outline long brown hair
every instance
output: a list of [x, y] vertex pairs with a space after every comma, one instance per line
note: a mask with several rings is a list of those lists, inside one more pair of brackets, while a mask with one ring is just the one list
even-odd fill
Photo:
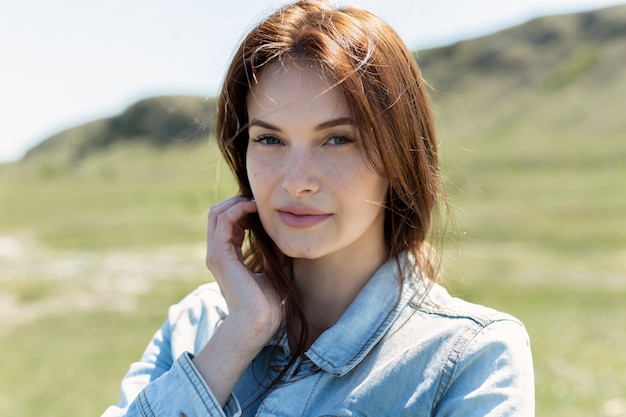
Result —
[[[403, 252], [412, 253], [422, 271], [432, 279], [437, 279], [439, 263], [426, 241], [439, 206], [445, 199], [439, 168], [437, 146], [429, 99], [418, 67], [410, 52], [393, 29], [371, 13], [357, 8], [336, 9], [327, 1], [299, 1], [280, 9], [262, 22], [247, 35], [236, 52], [225, 77], [218, 103], [217, 136], [220, 148], [234, 173], [243, 197], [253, 197], [246, 173], [246, 152], [249, 140], [247, 128], [248, 119], [246, 106], [248, 95], [265, 67], [280, 60], [305, 60], [313, 65], [332, 83], [340, 87], [349, 104], [352, 116], [356, 121], [367, 159], [375, 169], [389, 180], [389, 190], [385, 208], [385, 235], [388, 261]], [[296, 358], [304, 351], [308, 338], [306, 322], [294, 287], [290, 259], [283, 255], [265, 232], [257, 216], [251, 216], [246, 261], [247, 267], [256, 272], [264, 272], [271, 278], [276, 290], [287, 302], [286, 319], [296, 316], [301, 321], [303, 330], [298, 349], [291, 357]]]

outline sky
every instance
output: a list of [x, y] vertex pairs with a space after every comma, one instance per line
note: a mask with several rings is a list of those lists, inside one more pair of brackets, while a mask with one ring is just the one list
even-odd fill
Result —
[[[245, 33], [264, 16], [288, 1], [282, 0], [0, 0], [0, 163], [18, 160], [26, 151], [51, 135], [70, 127], [93, 120], [118, 114], [138, 100], [159, 95], [181, 94], [215, 96], [231, 54]], [[626, 3], [626, 0], [336, 0], [336, 4], [362, 7], [380, 16], [396, 30], [412, 50], [448, 45], [457, 41], [493, 33], [543, 15], [577, 12]]]

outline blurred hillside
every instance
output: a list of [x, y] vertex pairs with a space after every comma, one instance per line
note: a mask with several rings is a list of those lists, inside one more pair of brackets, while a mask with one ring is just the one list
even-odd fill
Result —
[[[532, 142], [526, 136], [540, 134], [566, 148], [568, 143], [584, 141], [589, 146], [589, 139], [618, 140], [626, 124], [622, 109], [626, 90], [626, 5], [579, 14], [544, 17], [486, 37], [460, 42], [450, 46], [418, 52], [416, 56], [426, 78], [433, 88], [431, 93], [438, 110], [441, 131], [445, 140], [461, 142], [478, 138], [506, 143], [513, 141]], [[118, 116], [93, 122], [60, 132], [29, 151], [25, 160], [45, 155], [47, 159], [60, 155], [75, 161], [119, 142], [142, 142], [155, 146], [168, 146], [183, 141], [192, 141], [212, 134], [215, 111], [215, 100], [196, 97], [158, 97], [141, 101], [131, 106]], [[534, 142], [532, 147], [523, 151], [519, 158], [536, 158], [544, 147]]]
[[520, 26], [485, 37], [458, 43], [448, 47], [424, 51], [417, 54], [426, 78], [434, 88], [433, 100], [441, 107], [442, 124], [460, 127], [463, 131], [449, 134], [459, 140], [477, 136], [499, 140], [510, 138], [521, 138], [531, 132], [549, 136], [573, 136], [572, 140], [581, 138], [591, 145], [590, 139], [597, 140], [599, 136], [616, 139], [623, 136], [626, 119], [622, 116], [626, 87], [626, 5], [578, 14], [554, 16], [534, 20]]
[[453, 201], [463, 210], [472, 239], [527, 244], [553, 252], [558, 250], [589, 254], [617, 245], [623, 248], [626, 241], [626, 201], [620, 194], [626, 189], [626, 118], [624, 112], [626, 97], [626, 7], [622, 6], [584, 13], [540, 18], [497, 34], [415, 54], [432, 89], [443, 149], [445, 168]]
[[[626, 87], [626, 6], [575, 14], [544, 17], [492, 35], [436, 49], [419, 51], [415, 55], [431, 88], [442, 148], [443, 162], [453, 203], [462, 209], [461, 226], [475, 240], [525, 242], [578, 252], [593, 245], [595, 251], [626, 240], [626, 230], [613, 224], [624, 224], [623, 198], [615, 191], [624, 186], [624, 172], [626, 119], [623, 115]], [[211, 146], [216, 100], [197, 97], [156, 97], [133, 104], [117, 117], [99, 120], [58, 133], [27, 153], [23, 161], [44, 176], [56, 176], [62, 173], [78, 176], [97, 170], [103, 175], [123, 177], [130, 167], [137, 172], [141, 164], [146, 178], [162, 176], [167, 168], [160, 161], [150, 169], [152, 159], [139, 156], [142, 149], [168, 153], [185, 146]], [[131, 149], [138, 156], [124, 159]]]
[[140, 142], [149, 146], [162, 147], [182, 142], [191, 142], [214, 134], [213, 120], [215, 113], [215, 100], [207, 98], [179, 96], [157, 97], [140, 101], [130, 106], [120, 115], [87, 123], [55, 134], [27, 152], [24, 159], [31, 159], [38, 156], [53, 157], [65, 157], [74, 162], [90, 154], [101, 151], [121, 142]]
[[[609, 85], [622, 72], [626, 37], [626, 5], [577, 14], [551, 16], [536, 19], [524, 24], [489, 36], [461, 42], [447, 47], [420, 52], [419, 61], [427, 73], [427, 78], [441, 90], [472, 89], [476, 88], [475, 82], [500, 83], [507, 89], [538, 87], [551, 91], [570, 86], [578, 81], [595, 79]], [[493, 88], [503, 90], [502, 86]]]
[[[626, 229], [614, 225], [623, 224], [625, 197], [618, 191], [625, 187], [626, 118], [623, 113], [626, 90], [626, 5], [584, 13], [544, 17], [489, 36], [461, 42], [446, 47], [416, 52], [416, 57], [430, 86], [442, 145], [442, 156], [453, 205], [459, 207], [461, 228], [470, 238], [490, 242], [522, 242], [548, 246], [552, 250], [581, 252], [593, 247], [595, 251], [626, 242]], [[56, 134], [28, 152], [23, 161], [27, 166], [35, 166], [39, 176], [78, 175], [97, 171], [102, 178], [127, 175], [129, 170], [142, 168], [145, 178], [161, 178], [165, 169], [176, 169], [175, 165], [163, 163], [167, 153], [188, 145], [212, 147], [216, 100], [197, 97], [156, 97], [133, 104], [118, 116], [91, 122]], [[140, 149], [158, 150], [160, 157], [139, 156]], [[140, 190], [151, 184], [136, 182]], [[200, 211], [202, 202], [198, 201], [195, 209]]]

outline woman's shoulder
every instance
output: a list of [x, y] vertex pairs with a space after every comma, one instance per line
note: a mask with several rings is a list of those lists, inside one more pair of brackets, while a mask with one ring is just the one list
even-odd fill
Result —
[[[496, 402], [482, 406], [507, 410], [504, 414], [511, 415], [531, 415], [526, 413], [532, 413], [534, 393], [533, 366], [529, 335], [524, 325], [517, 317], [490, 307], [470, 302], [453, 296], [442, 286], [436, 285], [420, 308], [422, 313], [432, 318], [431, 327], [438, 327], [440, 337], [439, 346], [444, 347], [445, 357], [441, 357], [444, 371], [441, 375], [440, 386], [436, 401], [444, 414], [446, 409], [457, 404], [457, 400], [468, 397], [468, 391], [477, 398], [486, 398]], [[498, 403], [494, 394], [498, 394], [503, 401]]]
[[487, 409], [499, 409], [498, 415], [527, 415], [533, 404], [533, 369], [530, 342], [527, 331], [522, 322], [512, 315], [487, 306], [478, 304], [453, 296], [441, 285], [433, 284], [424, 300], [415, 303], [411, 316], [398, 331], [393, 346], [403, 346], [403, 362], [411, 374], [427, 376], [429, 385], [425, 392], [430, 398], [434, 407], [442, 414], [447, 414], [462, 404], [468, 415], [474, 415], [478, 412], [486, 413]]
[[[414, 334], [421, 334], [419, 342], [424, 344], [424, 340], [434, 341], [440, 348], [446, 346], [453, 350], [474, 348], [478, 350], [500, 346], [508, 350], [529, 349], [530, 343], [528, 333], [523, 323], [515, 316], [484, 305], [478, 304], [453, 296], [442, 286], [438, 284], [433, 284], [426, 297], [414, 306], [416, 309], [406, 324]], [[461, 350], [456, 353], [461, 354]]]
[[480, 326], [486, 326], [497, 321], [509, 321], [515, 323], [522, 324], [520, 320], [511, 314], [503, 312], [487, 306], [471, 302], [455, 296], [451, 295], [446, 288], [439, 284], [434, 284], [427, 295], [419, 306], [419, 311], [445, 319], [458, 320], [469, 320]]
[[[441, 285], [433, 284], [427, 296], [420, 303], [415, 305], [416, 309], [407, 323], [405, 334], [409, 351], [416, 352], [416, 363], [420, 363], [421, 358], [428, 357], [428, 365], [443, 370], [442, 379], [443, 386], [447, 386], [463, 374], [472, 376], [480, 374], [482, 368], [493, 369], [496, 363], [499, 370], [506, 366], [507, 371], [523, 377], [526, 382], [532, 379], [532, 361], [529, 336], [524, 324], [515, 316], [484, 305], [478, 304], [453, 296]], [[486, 379], [489, 375], [481, 375]]]

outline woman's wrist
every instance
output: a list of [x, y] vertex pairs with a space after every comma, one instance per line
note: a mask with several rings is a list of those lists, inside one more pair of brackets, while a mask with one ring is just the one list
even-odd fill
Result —
[[280, 325], [280, 317], [273, 313], [269, 312], [264, 312], [259, 309], [247, 309], [244, 311], [231, 311], [221, 326], [225, 326], [230, 329], [238, 340], [238, 345], [244, 349], [248, 348], [257, 352], [262, 349], [276, 332]]
[[235, 385], [247, 367], [265, 345], [271, 336], [264, 336], [268, 333], [266, 328], [255, 321], [249, 321], [245, 323], [244, 317], [234, 316], [229, 315], [216, 331], [201, 351], [194, 357], [192, 361], [220, 404], [224, 406]]

